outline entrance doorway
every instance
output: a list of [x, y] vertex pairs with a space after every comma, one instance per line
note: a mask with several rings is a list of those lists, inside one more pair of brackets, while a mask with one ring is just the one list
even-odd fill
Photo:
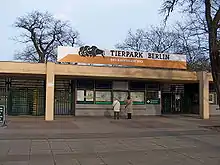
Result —
[[162, 93], [162, 114], [167, 114], [174, 113], [172, 114], [179, 113], [183, 113], [182, 105], [183, 95], [179, 93]]
[[55, 82], [54, 102], [54, 114], [57, 115], [75, 115], [75, 93], [74, 82], [73, 80], [65, 79], [57, 79]]

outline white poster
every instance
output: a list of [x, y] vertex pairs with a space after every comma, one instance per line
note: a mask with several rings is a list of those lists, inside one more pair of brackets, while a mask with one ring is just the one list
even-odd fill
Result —
[[131, 93], [131, 97], [133, 101], [138, 102], [144, 102], [144, 92], [131, 92], [130, 95]]
[[117, 98], [118, 99], [120, 100], [118, 101], [125, 101], [127, 99], [128, 93], [129, 92], [114, 92], [113, 95], [113, 97]]
[[94, 91], [92, 90], [87, 90], [86, 93], [86, 101], [94, 101]]
[[111, 92], [109, 91], [96, 91], [96, 101], [99, 102], [111, 102]]
[[77, 90], [77, 101], [84, 101], [84, 90]]

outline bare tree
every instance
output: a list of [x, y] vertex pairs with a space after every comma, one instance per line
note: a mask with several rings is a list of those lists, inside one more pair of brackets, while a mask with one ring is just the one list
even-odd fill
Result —
[[192, 25], [190, 24], [186, 24], [176, 23], [176, 26], [173, 27], [175, 28], [178, 35], [178, 41], [175, 46], [176, 49], [180, 49], [178, 50], [180, 51], [176, 50], [176, 51], [181, 54], [185, 54], [187, 58], [187, 62], [188, 70], [197, 71], [210, 71], [210, 63], [208, 53], [208, 46], [206, 42], [204, 42], [203, 37], [201, 37], [195, 34], [195, 32], [191, 30], [192, 29], [188, 27]]
[[137, 29], [136, 32], [132, 32], [131, 28], [128, 32], [126, 39], [125, 38], [124, 42], [116, 44], [115, 47], [120, 49], [129, 50], [140, 51], [144, 51], [148, 49], [146, 46], [145, 33], [146, 32], [142, 29]]
[[[209, 52], [209, 56], [211, 64], [212, 74], [215, 85], [218, 98], [220, 98], [220, 39], [220, 1], [218, 0], [202, 0], [204, 1], [198, 0], [164, 0], [163, 7], [162, 5], [161, 11], [166, 14], [165, 20], [165, 22], [168, 18], [171, 12], [173, 12], [175, 7], [179, 7], [182, 9], [183, 13], [186, 13], [193, 16], [196, 15], [198, 19], [197, 22], [199, 22], [203, 24], [203, 26], [197, 28], [198, 32], [196, 33], [203, 32], [207, 32], [202, 35], [207, 35], [208, 47]], [[219, 100], [219, 104], [220, 106], [220, 102]], [[195, 24], [196, 26], [196, 21]]]
[[139, 51], [150, 51], [163, 53], [164, 52], [170, 52], [178, 38], [178, 36], [172, 31], [167, 31], [162, 27], [152, 27], [149, 29], [145, 29], [147, 30], [141, 29], [137, 29], [136, 32], [129, 31], [127, 37], [123, 43], [116, 44], [116, 47], [122, 49], [127, 49]]
[[133, 31], [129, 30], [127, 37], [124, 42], [116, 45], [116, 47], [120, 49], [140, 51], [146, 51], [164, 53], [162, 52], [170, 53], [185, 54], [187, 57], [187, 65], [189, 70], [209, 70], [209, 60], [206, 55], [206, 51], [205, 47], [204, 50], [201, 43], [200, 45], [200, 40], [197, 39], [194, 34], [192, 34], [190, 30], [188, 30], [187, 26], [177, 23], [175, 27], [171, 30], [167, 30], [163, 27], [152, 27], [149, 29], [143, 30], [145, 29], [139, 29], [135, 31], [137, 32], [131, 32]]
[[80, 43], [79, 38], [79, 33], [73, 30], [68, 22], [59, 20], [55, 18], [47, 12], [43, 13], [38, 11], [34, 11], [32, 12], [20, 17], [18, 17], [14, 25], [17, 28], [24, 30], [20, 36], [15, 37], [15, 40], [22, 43], [26, 45], [24, 50], [20, 51], [15, 54], [15, 58], [19, 60], [30, 61], [35, 62], [44, 63], [48, 61], [56, 61], [57, 55], [55, 51], [58, 46], [74, 46]]

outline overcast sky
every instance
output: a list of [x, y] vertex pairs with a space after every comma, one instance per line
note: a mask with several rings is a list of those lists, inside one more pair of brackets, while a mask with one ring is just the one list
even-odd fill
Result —
[[[0, 10], [0, 49], [1, 53], [0, 60], [6, 60], [8, 61], [13, 60], [14, 51], [23, 47], [10, 38], [19, 34], [19, 30], [12, 27], [12, 25], [17, 17], [33, 10], [48, 11], [53, 14], [58, 18], [71, 21], [73, 28], [79, 31], [81, 40], [86, 44], [93, 44], [106, 49], [114, 48], [114, 45], [124, 40], [129, 29], [146, 28], [152, 25], [158, 25], [162, 23], [163, 16], [159, 14], [159, 9], [163, 0], [64, 0], [60, 1], [56, 0], [9, 0], [5, 1], [1, 1]], [[171, 24], [178, 18], [178, 14], [173, 14], [168, 23]]]

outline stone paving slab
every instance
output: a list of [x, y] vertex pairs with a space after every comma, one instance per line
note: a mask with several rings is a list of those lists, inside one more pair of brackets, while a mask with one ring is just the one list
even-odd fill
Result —
[[1, 164], [3, 165], [29, 165], [29, 162], [27, 161], [18, 161], [14, 162], [13, 161], [5, 163]]
[[[78, 118], [76, 119], [66, 118], [59, 119], [54, 122], [42, 122], [41, 119], [32, 121], [30, 119], [21, 121], [16, 119], [14, 122], [12, 119], [8, 128], [0, 128], [0, 165], [18, 165], [20, 164], [37, 165], [100, 165], [98, 164], [109, 165], [174, 165], [178, 164], [183, 165], [203, 165], [207, 164], [214, 165], [220, 165], [220, 144], [219, 146], [220, 133], [199, 126], [212, 123], [212, 121], [206, 122], [196, 119], [189, 119], [185, 117], [175, 118], [168, 118], [154, 117], [152, 118], [136, 118], [129, 121], [114, 121], [111, 119], [99, 119]], [[218, 122], [215, 118], [215, 124]]]

